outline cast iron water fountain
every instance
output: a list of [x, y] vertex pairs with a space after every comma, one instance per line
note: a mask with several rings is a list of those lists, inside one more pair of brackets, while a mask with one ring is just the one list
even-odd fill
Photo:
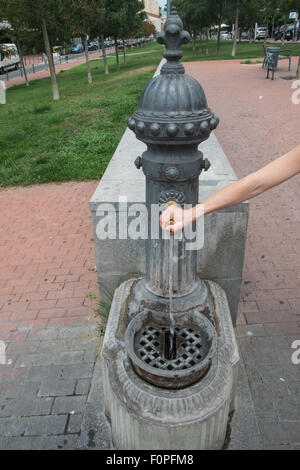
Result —
[[[149, 229], [147, 245], [147, 276], [137, 284], [133, 296], [139, 291], [143, 293], [144, 301], [133, 310], [134, 317], [127, 330], [126, 347], [135, 369], [142, 377], [158, 385], [168, 387], [182, 387], [199, 379], [206, 372], [216, 348], [216, 333], [214, 327], [214, 319], [209, 316], [211, 300], [205, 284], [196, 276], [196, 251], [187, 251], [185, 240], [163, 239], [155, 240], [151, 239], [151, 221], [149, 217]], [[165, 44], [166, 48], [164, 55], [167, 61], [163, 66], [160, 74], [148, 83], [141, 98], [138, 108], [128, 122], [128, 126], [135, 132], [137, 138], [147, 144], [147, 151], [135, 161], [136, 166], [143, 169], [146, 179], [146, 203], [149, 215], [153, 204], [164, 206], [168, 204], [195, 205], [198, 201], [198, 178], [202, 171], [209, 169], [210, 164], [198, 149], [198, 145], [209, 137], [211, 131], [217, 127], [218, 120], [208, 107], [204, 91], [196, 80], [186, 74], [183, 66], [179, 61], [182, 55], [180, 44], [189, 42], [189, 34], [183, 30], [183, 25], [174, 7], [162, 33], [158, 37], [158, 42]], [[166, 311], [166, 306], [170, 313], [170, 317]]]
[[[138, 139], [147, 144], [147, 150], [134, 161], [138, 169], [142, 168], [146, 178], [146, 202], [148, 217], [148, 238], [146, 242], [146, 277], [125, 281], [115, 292], [103, 345], [102, 354], [105, 413], [111, 424], [112, 436], [115, 447], [121, 449], [220, 449], [224, 443], [228, 413], [233, 407], [239, 357], [226, 296], [223, 290], [214, 282], [201, 280], [196, 273], [196, 251], [189, 249], [185, 237], [167, 236], [159, 229], [158, 236], [153, 236], [153, 207], [163, 209], [169, 204], [196, 206], [199, 196], [199, 175], [210, 168], [209, 162], [198, 149], [199, 144], [209, 138], [210, 132], [218, 126], [218, 120], [208, 107], [204, 91], [198, 82], [186, 74], [183, 66], [179, 61], [182, 55], [180, 47], [190, 40], [176, 11], [173, 7], [163, 32], [158, 37], [158, 42], [165, 44], [165, 62], [160, 71], [145, 87], [138, 107], [127, 123]], [[159, 219], [159, 211], [156, 211], [156, 223]]]

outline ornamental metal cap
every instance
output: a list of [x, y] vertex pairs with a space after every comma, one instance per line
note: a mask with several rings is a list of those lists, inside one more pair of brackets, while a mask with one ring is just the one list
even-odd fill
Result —
[[172, 7], [171, 14], [167, 20], [163, 32], [158, 34], [157, 41], [167, 47], [163, 56], [168, 60], [163, 66], [159, 75], [150, 80], [146, 86], [141, 97], [138, 108], [128, 121], [128, 127], [135, 133], [137, 138], [146, 143], [153, 143], [170, 145], [174, 144], [199, 143], [207, 139], [212, 131], [217, 127], [219, 120], [208, 107], [206, 97], [202, 87], [197, 80], [186, 74], [183, 66], [179, 61], [182, 56], [181, 45], [189, 43], [190, 37], [188, 32], [183, 30], [183, 23], [177, 13], [176, 7]]

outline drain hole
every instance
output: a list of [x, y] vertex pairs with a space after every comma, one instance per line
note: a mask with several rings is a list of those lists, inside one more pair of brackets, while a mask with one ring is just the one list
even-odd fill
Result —
[[167, 331], [165, 334], [165, 341], [164, 356], [166, 360], [172, 360], [176, 358], [176, 332], [173, 336], [173, 338], [172, 339], [170, 331]]

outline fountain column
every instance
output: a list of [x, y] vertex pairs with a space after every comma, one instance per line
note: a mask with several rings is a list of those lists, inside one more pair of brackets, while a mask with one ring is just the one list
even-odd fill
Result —
[[[105, 412], [111, 423], [113, 441], [116, 449], [221, 449], [225, 439], [228, 415], [233, 408], [239, 357], [226, 296], [223, 290], [213, 282], [201, 280], [196, 274], [196, 251], [187, 249], [186, 241], [174, 239], [175, 259], [171, 276], [169, 240], [164, 237], [160, 228], [157, 237], [153, 237], [151, 211], [153, 205], [163, 208], [168, 203], [195, 206], [198, 202], [198, 180], [203, 170], [209, 170], [210, 164], [198, 149], [198, 145], [207, 139], [219, 121], [209, 108], [203, 89], [197, 81], [186, 74], [183, 66], [179, 61], [182, 56], [181, 46], [190, 40], [189, 34], [183, 30], [183, 25], [174, 6], [157, 41], [166, 45], [164, 56], [167, 60], [158, 76], [154, 77], [145, 87], [137, 109], [128, 120], [128, 125], [138, 139], [147, 144], [147, 150], [135, 161], [135, 165], [143, 170], [146, 178], [146, 204], [148, 211], [147, 267], [145, 278], [130, 280], [122, 284], [115, 292], [103, 345], [102, 353]], [[170, 343], [170, 326], [175, 332], [175, 342], [167, 352]], [[172, 325], [170, 318], [170, 302], [172, 296]], [[160, 214], [156, 211], [156, 223]]]

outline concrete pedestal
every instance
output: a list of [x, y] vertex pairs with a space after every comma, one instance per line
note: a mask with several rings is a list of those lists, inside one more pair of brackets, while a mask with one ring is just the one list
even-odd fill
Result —
[[212, 281], [206, 281], [214, 302], [217, 323], [218, 341], [217, 352], [214, 357], [210, 369], [203, 379], [193, 385], [180, 390], [168, 390], [151, 385], [144, 381], [135, 373], [125, 350], [124, 337], [128, 321], [128, 300], [133, 280], [129, 280], [121, 285], [115, 292], [105, 336], [102, 352], [102, 365], [105, 413], [111, 425], [112, 440], [116, 449], [143, 450], [189, 450], [222, 449], [225, 439], [228, 415], [234, 408], [234, 400], [237, 382], [239, 355], [226, 295], [222, 288]]

